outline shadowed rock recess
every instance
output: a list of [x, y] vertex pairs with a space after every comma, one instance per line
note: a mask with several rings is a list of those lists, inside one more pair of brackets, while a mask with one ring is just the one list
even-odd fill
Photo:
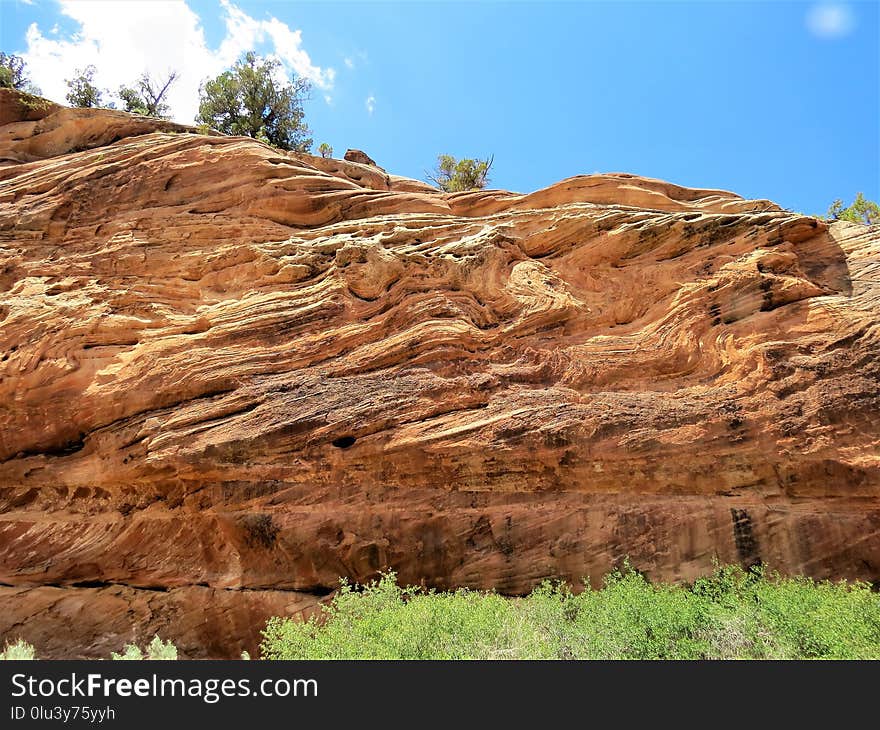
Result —
[[876, 227], [821, 221], [723, 191], [693, 189], [625, 174], [580, 175], [527, 195], [494, 190], [453, 194], [358, 163], [281, 152], [251, 139], [194, 134], [191, 128], [106, 110], [73, 110], [0, 89], [0, 585], [0, 638], [23, 636], [44, 656], [101, 656], [156, 633], [177, 643], [185, 656], [232, 656], [255, 648], [266, 616], [308, 612], [346, 576], [362, 582], [390, 566], [404, 583], [526, 593], [545, 577], [597, 580], [626, 556], [651, 579], [686, 580], [711, 570], [713, 558], [821, 577], [880, 579], [880, 236]]

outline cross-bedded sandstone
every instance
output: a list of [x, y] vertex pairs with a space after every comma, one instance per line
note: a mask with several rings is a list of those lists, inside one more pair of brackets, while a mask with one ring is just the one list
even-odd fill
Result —
[[494, 190], [453, 194], [358, 163], [280, 152], [251, 139], [199, 135], [191, 128], [104, 110], [70, 110], [0, 89], [0, 306], [0, 584], [0, 635], [20, 635], [58, 655], [104, 653], [109, 636], [132, 640], [119, 612], [127, 604], [136, 630], [173, 639], [191, 656], [253, 649], [262, 620], [271, 613], [307, 610], [343, 576], [364, 581], [388, 566], [406, 583], [487, 588], [518, 595], [548, 577], [596, 580], [625, 556], [651, 577], [687, 580], [711, 569], [712, 561], [754, 563], [818, 577], [880, 578], [880, 238], [876, 228], [818, 220], [722, 191], [693, 189], [625, 174], [579, 176], [527, 195]]

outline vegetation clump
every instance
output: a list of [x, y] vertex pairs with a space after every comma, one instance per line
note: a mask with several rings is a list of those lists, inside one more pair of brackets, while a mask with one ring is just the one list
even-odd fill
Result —
[[433, 171], [426, 173], [427, 179], [445, 192], [461, 192], [486, 188], [489, 181], [488, 175], [494, 160], [494, 156], [482, 160], [470, 158], [456, 159], [453, 155], [441, 154]]
[[628, 565], [606, 576], [602, 589], [575, 592], [563, 583], [545, 582], [524, 599], [508, 599], [496, 594], [472, 591], [438, 592], [399, 586], [392, 572], [362, 587], [344, 582], [331, 603], [308, 621], [280, 618], [270, 619], [263, 633], [262, 656], [269, 659], [834, 659], [880, 659], [880, 596], [866, 583], [815, 581], [804, 577], [789, 578], [757, 568], [746, 571], [737, 566], [718, 567], [713, 574], [689, 585], [653, 584]]
[[[163, 642], [156, 634], [143, 651], [135, 644], [127, 644], [121, 653], [111, 652], [111, 660], [178, 660], [178, 652], [176, 646], [170, 641]], [[11, 644], [8, 640], [0, 656], [0, 660], [32, 660], [36, 658], [33, 646], [19, 638]]]
[[295, 76], [283, 80], [279, 78], [280, 60], [269, 58], [262, 58], [249, 51], [234, 66], [203, 85], [200, 92], [200, 105], [196, 122], [205, 124], [225, 134], [251, 137], [285, 150], [308, 152], [313, 142], [309, 129], [304, 120], [303, 101], [308, 97], [311, 85], [307, 79]]
[[118, 95], [123, 104], [123, 111], [140, 114], [146, 116], [165, 119], [169, 118], [169, 107], [167, 103], [167, 95], [171, 87], [178, 77], [178, 73], [174, 71], [169, 71], [164, 78], [155, 78], [148, 73], [143, 73], [132, 86], [120, 86]]
[[64, 79], [68, 89], [65, 99], [70, 106], [82, 108], [98, 108], [103, 106], [103, 93], [94, 82], [97, 69], [93, 64], [81, 69], [77, 69], [72, 79]]
[[24, 61], [21, 57], [14, 54], [8, 54], [4, 52], [0, 52], [0, 88], [11, 88], [26, 92], [30, 94], [37, 95], [41, 94], [41, 89], [31, 82], [25, 69], [26, 65]]
[[0, 652], [0, 660], [35, 660], [35, 651], [33, 646], [19, 638], [11, 643], [7, 641], [2, 652]]
[[826, 217], [831, 220], [840, 220], [871, 225], [880, 224], [880, 206], [875, 202], [866, 199], [860, 191], [851, 205], [846, 207], [841, 199], [835, 200], [829, 208]]
[[[602, 588], [594, 591], [587, 582], [579, 593], [563, 582], [546, 581], [524, 598], [507, 598], [496, 593], [462, 589], [446, 592], [399, 586], [392, 571], [361, 587], [344, 580], [331, 602], [306, 621], [277, 617], [269, 620], [263, 632], [261, 655], [263, 659], [626, 659], [682, 659], [880, 659], [880, 596], [867, 582], [817, 581], [803, 577], [784, 577], [759, 566], [746, 571], [738, 566], [718, 566], [712, 574], [687, 585], [652, 583], [626, 563], [605, 577]], [[155, 636], [144, 649], [132, 643], [110, 657], [115, 660], [176, 660], [179, 654], [174, 644]], [[35, 659], [34, 647], [20, 639], [5, 644], [0, 660]]]
[[111, 658], [115, 660], [177, 660], [178, 654], [176, 646], [170, 641], [164, 642], [155, 634], [153, 638], [146, 648], [144, 652], [135, 644], [129, 644], [125, 646], [122, 653], [111, 652]]

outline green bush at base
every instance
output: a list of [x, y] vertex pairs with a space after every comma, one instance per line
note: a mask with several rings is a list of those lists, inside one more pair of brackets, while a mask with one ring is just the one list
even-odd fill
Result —
[[33, 660], [35, 657], [34, 647], [19, 638], [13, 642], [7, 641], [0, 655], [0, 660]]
[[728, 566], [690, 585], [652, 584], [629, 566], [606, 577], [603, 588], [574, 594], [563, 584], [544, 583], [524, 599], [508, 599], [496, 594], [464, 590], [442, 593], [399, 587], [392, 572], [360, 588], [346, 583], [320, 616], [305, 622], [274, 617], [263, 632], [262, 656], [271, 659], [880, 659], [880, 596], [866, 583], [820, 582]]

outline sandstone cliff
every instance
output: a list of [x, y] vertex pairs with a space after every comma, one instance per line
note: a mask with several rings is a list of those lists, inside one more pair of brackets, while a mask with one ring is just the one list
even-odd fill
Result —
[[820, 221], [718, 190], [698, 190], [624, 174], [577, 176], [526, 196], [497, 190], [452, 194], [354, 162], [283, 153], [250, 139], [199, 135], [190, 128], [104, 110], [70, 110], [0, 89], [0, 415], [0, 638], [22, 635], [45, 656], [100, 655], [158, 631], [190, 656], [223, 656], [254, 648], [266, 616], [307, 610], [344, 575], [362, 581], [391, 566], [404, 582], [525, 592], [545, 577], [597, 579], [626, 555], [651, 578], [688, 579], [711, 569], [712, 561], [754, 563], [818, 577], [880, 579], [880, 235], [876, 228]]

